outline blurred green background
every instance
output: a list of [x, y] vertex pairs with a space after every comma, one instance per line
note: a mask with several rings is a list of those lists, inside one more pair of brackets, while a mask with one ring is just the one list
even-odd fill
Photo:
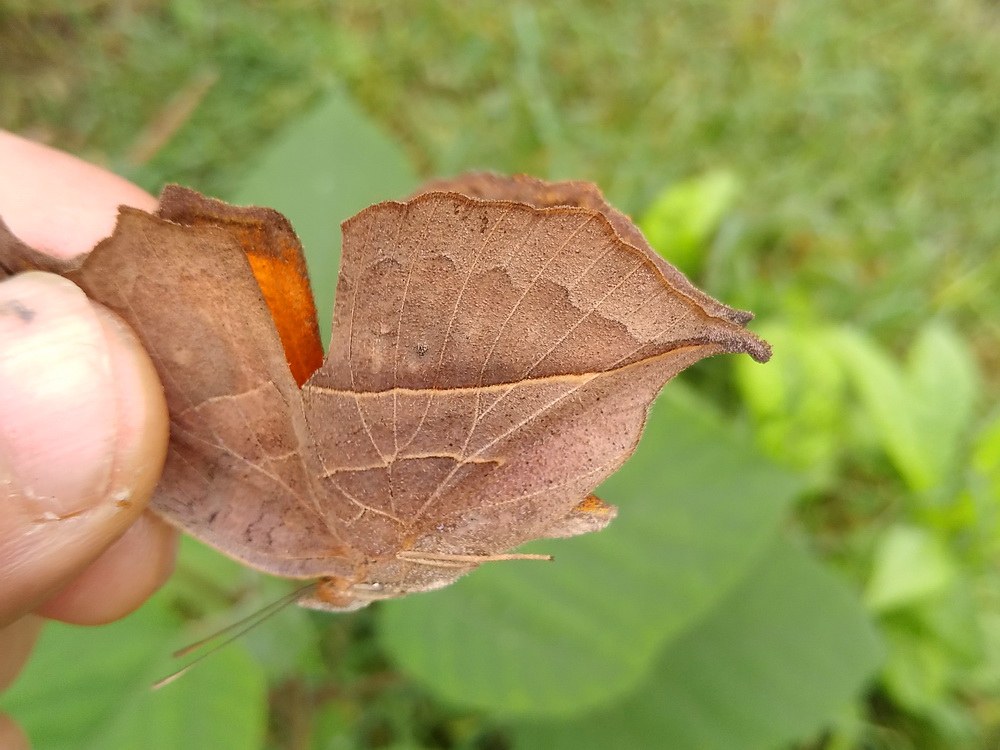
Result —
[[493, 566], [447, 589], [339, 617], [288, 609], [158, 694], [146, 687], [172, 668], [168, 651], [278, 597], [286, 588], [187, 542], [173, 582], [136, 615], [106, 628], [49, 627], [29, 668], [0, 704], [27, 728], [37, 748], [682, 748], [986, 748], [1000, 745], [1000, 296], [1000, 7], [988, 0], [882, 3], [760, 0], [737, 2], [384, 3], [6, 0], [0, 4], [0, 126], [78, 154], [156, 191], [169, 180], [231, 200], [271, 204], [289, 215], [307, 247], [321, 311], [330, 312], [340, 221], [372, 201], [404, 196], [423, 178], [480, 168], [595, 181], [615, 205], [634, 216], [655, 247], [711, 294], [759, 315], [752, 327], [773, 342], [776, 357], [764, 367], [731, 356], [702, 363], [665, 389], [636, 457], [600, 493], [621, 507], [620, 518], [603, 534], [541, 545], [560, 559], [554, 567]]

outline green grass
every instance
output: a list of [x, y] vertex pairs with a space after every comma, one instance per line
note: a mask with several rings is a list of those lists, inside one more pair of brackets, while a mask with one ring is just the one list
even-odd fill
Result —
[[[868, 333], [899, 356], [931, 318], [950, 319], [971, 346], [986, 381], [984, 404], [996, 404], [1000, 388], [1000, 8], [988, 0], [845, 2], [754, 0], [742, 3], [573, 1], [495, 4], [297, 0], [280, 4], [154, 0], [8, 1], [0, 4], [0, 126], [60, 147], [125, 174], [154, 192], [169, 180], [223, 196], [234, 194], [272, 134], [296, 120], [330, 88], [343, 87], [404, 147], [421, 172], [431, 176], [475, 168], [594, 180], [624, 210], [640, 214], [665, 185], [718, 167], [735, 173], [743, 187], [712, 244], [700, 283], [712, 293], [779, 323], [842, 324]], [[841, 551], [846, 569], [867, 569], [871, 553], [871, 518], [902, 512], [895, 498], [900, 482], [881, 459], [852, 470], [803, 516], [817, 546]], [[380, 704], [386, 726], [420, 725], [488, 747], [499, 746], [485, 723], [434, 708], [391, 687]], [[998, 698], [974, 678], [968, 683], [983, 716], [996, 711]], [[891, 733], [920, 733], [891, 711], [884, 711]], [[408, 711], [429, 711], [435, 718], [399, 718]], [[994, 576], [978, 579], [978, 587], [996, 589]]]

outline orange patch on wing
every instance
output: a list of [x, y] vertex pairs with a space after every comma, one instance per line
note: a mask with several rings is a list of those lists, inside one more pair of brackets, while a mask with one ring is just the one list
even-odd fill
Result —
[[603, 516], [615, 513], [615, 508], [603, 501], [595, 495], [591, 494], [575, 506], [573, 510], [576, 512], [599, 516]]
[[166, 189], [161, 197], [159, 215], [175, 222], [190, 226], [213, 226], [222, 229], [239, 244], [247, 259], [278, 332], [291, 373], [300, 387], [322, 364], [324, 355], [318, 327], [317, 316], [306, 265], [300, 242], [286, 218], [272, 209], [234, 206], [199, 195], [189, 190], [175, 187]]
[[284, 349], [293, 377], [301, 386], [323, 362], [323, 351], [318, 328], [316, 310], [304, 260], [298, 247], [282, 244], [278, 254], [269, 253], [259, 254], [254, 250], [261, 245], [245, 241], [243, 235], [255, 234], [246, 226], [238, 234], [251, 267], [273, 319]]

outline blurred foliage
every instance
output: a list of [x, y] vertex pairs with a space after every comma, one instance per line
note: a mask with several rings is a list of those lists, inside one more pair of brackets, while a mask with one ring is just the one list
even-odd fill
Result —
[[184, 747], [241, 748], [261, 747], [266, 733], [266, 716], [256, 709], [266, 698], [264, 669], [252, 659], [243, 643], [221, 652], [185, 679], [153, 693], [149, 687], [170, 668], [167, 659], [169, 645], [178, 636], [179, 614], [167, 605], [173, 586], [169, 586], [133, 615], [106, 627], [87, 629], [57, 624], [46, 629], [32, 659], [31, 668], [3, 698], [5, 709], [15, 715], [27, 730], [35, 747], [50, 750], [96, 750], [143, 747], [171, 750]]
[[[1000, 302], [1000, 65], [1000, 10], [988, 0], [852, 2], [636, 3], [467, 4], [297, 1], [280, 4], [162, 0], [0, 2], [0, 125], [102, 163], [154, 191], [170, 180], [225, 197], [275, 205], [292, 217], [308, 247], [321, 312], [330, 310], [339, 221], [372, 200], [405, 195], [417, 177], [480, 168], [595, 180], [621, 209], [634, 213], [656, 247], [717, 297], [759, 313], [755, 328], [776, 346], [767, 367], [737, 358], [704, 363], [667, 391], [636, 460], [606, 488], [623, 515], [602, 535], [562, 543], [555, 583], [536, 582], [523, 568], [483, 570], [450, 589], [337, 618], [288, 609], [153, 698], [141, 687], [164, 672], [170, 643], [203, 634], [278, 596], [284, 589], [190, 543], [171, 585], [135, 616], [103, 630], [50, 627], [30, 668], [2, 703], [33, 730], [37, 746], [130, 747], [141, 727], [189, 718], [189, 734], [165, 732], [161, 746], [312, 748], [403, 747], [467, 748], [655, 745], [666, 733], [691, 747], [777, 747], [798, 740], [816, 748], [986, 748], [1000, 741]], [[546, 632], [568, 634], [560, 663], [543, 659]], [[533, 665], [558, 699], [551, 703], [528, 682]], [[705, 495], [696, 489], [700, 470], [718, 481]], [[880, 657], [883, 667], [865, 692], [861, 683]], [[793, 495], [799, 498], [793, 517], [778, 523]], [[241, 723], [229, 742], [211, 732]], [[591, 686], [607, 679], [604, 700]]]
[[739, 191], [738, 181], [732, 173], [724, 170], [715, 170], [668, 186], [657, 195], [637, 224], [649, 242], [676, 267], [690, 277], [697, 278], [705, 273], [702, 264], [706, 257], [705, 245], [717, 232], [719, 223], [732, 208]]

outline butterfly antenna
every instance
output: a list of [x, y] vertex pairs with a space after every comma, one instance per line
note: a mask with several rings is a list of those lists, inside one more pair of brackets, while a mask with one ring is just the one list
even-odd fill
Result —
[[317, 582], [312, 582], [295, 590], [262, 608], [208, 636], [177, 650], [171, 655], [175, 658], [180, 658], [200, 649], [221, 638], [223, 639], [213, 645], [186, 665], [167, 676], [153, 683], [152, 689], [157, 690], [178, 679], [199, 663], [212, 654], [236, 640], [279, 611], [300, 598], [303, 594], [316, 587]]
[[428, 552], [409, 550], [397, 552], [397, 559], [403, 560], [434, 567], [466, 567], [487, 562], [518, 560], [530, 560], [553, 561], [553, 556], [546, 554], [520, 553], [488, 554], [456, 554]]

